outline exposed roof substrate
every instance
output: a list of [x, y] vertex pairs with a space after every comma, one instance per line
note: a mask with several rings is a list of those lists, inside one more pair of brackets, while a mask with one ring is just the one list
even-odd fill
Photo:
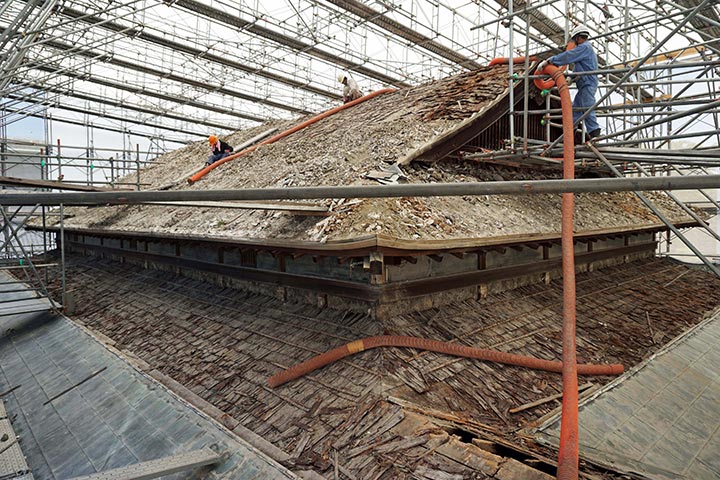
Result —
[[[144, 170], [142, 178], [156, 189], [172, 184], [174, 189], [219, 189], [265, 187], [372, 184], [364, 175], [401, 160], [417, 149], [447, 135], [474, 117], [478, 127], [497, 118], [497, 109], [507, 94], [507, 66], [487, 67], [420, 86], [385, 94], [339, 112], [287, 137], [220, 166], [191, 186], [182, 181], [204, 161], [208, 154], [207, 142], [200, 142], [160, 157], [157, 165]], [[405, 240], [484, 238], [506, 235], [555, 233], [560, 231], [560, 195], [535, 195], [525, 196], [407, 198], [314, 201], [330, 208], [330, 216], [321, 218], [269, 211], [149, 205], [139, 206], [116, 206], [99, 209], [73, 209], [65, 227], [203, 235], [230, 238], [288, 239], [317, 242], [352, 239], [370, 234], [382, 234]], [[576, 196], [575, 227], [578, 232], [608, 228], [635, 227], [658, 222], [657, 218], [630, 193], [586, 194]], [[430, 165], [414, 163], [404, 167], [409, 182], [417, 183], [513, 180], [540, 178], [540, 173], [457, 161], [441, 161]], [[276, 122], [233, 134], [227, 140], [235, 146], [274, 126], [283, 130], [299, 122]], [[673, 220], [685, 220], [689, 218], [664, 195], [657, 193], [654, 197], [663, 212]], [[483, 113], [493, 110], [487, 119]]]
[[[267, 378], [281, 369], [326, 350], [357, 339], [382, 333], [418, 336], [558, 360], [561, 354], [562, 287], [560, 280], [495, 294], [483, 299], [377, 321], [366, 315], [304, 305], [285, 305], [272, 298], [225, 289], [198, 281], [89, 257], [70, 256], [67, 284], [79, 308], [75, 317], [114, 340], [118, 349], [131, 351], [159, 371], [177, 381], [287, 454], [295, 465], [309, 466], [317, 471], [332, 472], [334, 449], [345, 468], [358, 478], [402, 478], [427, 469], [462, 474], [478, 471], [474, 467], [448, 460], [453, 454], [442, 450], [452, 443], [448, 430], [508, 444], [543, 458], [554, 458], [554, 454], [525, 443], [520, 431], [554, 408], [552, 402], [512, 415], [508, 409], [561, 391], [560, 375], [397, 348], [363, 352], [273, 390], [266, 385]], [[701, 270], [658, 259], [647, 259], [578, 275], [578, 362], [621, 362], [629, 369], [718, 306], [717, 293], [720, 280]], [[587, 378], [595, 384], [605, 384], [610, 378]], [[478, 478], [495, 478], [491, 471]]]
[[[289, 480], [296, 477], [249, 445], [231, 436], [148, 377], [139, 373], [118, 354], [71, 320], [47, 309], [42, 314], [25, 304], [13, 316], [8, 308], [3, 309], [3, 323], [0, 335], [0, 389], [3, 393], [0, 403], [0, 426], [5, 434], [9, 423], [18, 436], [17, 443], [13, 444], [14, 437], [0, 437], [0, 477], [6, 480], [35, 479], [53, 480], [84, 477], [102, 471], [102, 478], [129, 478], [127, 473], [111, 475], [108, 470], [132, 466], [137, 464], [175, 455], [201, 451], [213, 447], [226, 454], [218, 463], [212, 478], [228, 480], [256, 475], [265, 478]], [[1, 272], [0, 279], [4, 284], [0, 289], [0, 299], [5, 304], [21, 299], [37, 299], [31, 290], [22, 291], [7, 272]], [[195, 467], [172, 475], [176, 480], [205, 478], [208, 470]]]

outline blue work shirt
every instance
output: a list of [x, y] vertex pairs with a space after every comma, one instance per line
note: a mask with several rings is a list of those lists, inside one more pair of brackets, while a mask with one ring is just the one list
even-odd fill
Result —
[[[598, 69], [598, 60], [590, 41], [586, 41], [570, 50], [548, 58], [553, 65], [560, 66], [567, 65], [573, 63], [575, 64], [574, 72], [595, 71]], [[597, 87], [598, 83], [597, 74], [591, 75], [577, 76], [575, 82], [578, 87], [589, 86]]]

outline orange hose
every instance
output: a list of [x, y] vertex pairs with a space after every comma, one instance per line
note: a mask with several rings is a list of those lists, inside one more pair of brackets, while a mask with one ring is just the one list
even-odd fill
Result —
[[[293, 366], [269, 378], [268, 382], [271, 387], [276, 387], [350, 355], [366, 350], [379, 347], [405, 347], [432, 351], [461, 357], [472, 358], [560, 373], [563, 368], [563, 363], [486, 349], [480, 349], [444, 342], [414, 337], [400, 336], [375, 336], [355, 341], [324, 353], [299, 364]], [[620, 375], [624, 370], [623, 366], [618, 364], [602, 365], [583, 364], [578, 366], [578, 371], [584, 375]]]
[[[555, 81], [552, 79], [548, 79], [546, 80], [537, 78], [533, 80], [536, 87], [542, 90], [549, 90], [555, 86]], [[575, 41], [574, 43], [571, 39], [568, 43], [566, 47], [566, 51], [573, 50], [576, 46]], [[558, 68], [563, 72], [564, 72], [567, 66], [563, 66]], [[543, 73], [536, 70], [535, 75], [539, 75]]]
[[[578, 438], [578, 375], [581, 367], [577, 365], [576, 352], [576, 295], [573, 230], [574, 193], [562, 193], [562, 219], [561, 236], [563, 283], [563, 349], [562, 360], [563, 392], [561, 425], [557, 476], [558, 480], [577, 480], [579, 451]], [[572, 103], [567, 83], [561, 69], [549, 64], [542, 73], [550, 74], [557, 85], [561, 100], [562, 114], [564, 159], [563, 164], [563, 179], [574, 179], [574, 131], [572, 113]]]
[[[504, 64], [509, 64], [511, 60], [507, 57], [497, 57], [490, 61], [489, 66]], [[512, 60], [513, 64], [525, 63], [526, 56], [521, 56], [519, 57], [513, 57]], [[537, 56], [530, 56], [529, 61], [533, 62], [537, 60]]]
[[382, 94], [396, 91], [396, 89], [386, 88], [371, 93], [362, 97], [326, 111], [310, 119], [295, 126], [272, 137], [260, 143], [228, 156], [207, 166], [192, 176], [186, 181], [191, 184], [201, 179], [208, 173], [222, 164], [228, 162], [246, 154], [250, 153], [262, 145], [271, 144], [300, 130], [340, 111], [376, 97]]

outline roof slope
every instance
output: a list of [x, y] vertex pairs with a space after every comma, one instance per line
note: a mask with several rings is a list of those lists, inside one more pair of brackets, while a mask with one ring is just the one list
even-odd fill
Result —
[[[219, 461], [212, 479], [225, 480], [255, 477], [290, 480], [297, 477], [246, 443], [234, 438], [145, 375], [140, 374], [126, 361], [66, 317], [49, 312], [39, 315], [35, 312], [4, 316], [0, 342], [0, 391], [4, 392], [0, 404], [0, 426], [4, 431], [11, 424], [18, 436], [17, 443], [13, 444], [14, 437], [0, 437], [0, 479], [29, 479], [60, 480], [104, 472], [99, 478], [130, 478], [119, 474], [111, 475], [108, 470], [211, 448], [227, 454]], [[17, 282], [8, 285], [14, 278], [0, 271], [0, 299], [4, 304], [31, 294], [17, 290]], [[206, 478], [207, 470], [195, 467], [172, 475], [175, 480]], [[29, 464], [33, 474], [23, 474]], [[26, 457], [28, 464], [20, 466]]]
[[[411, 152], [451, 131], [473, 115], [484, 122], [483, 113], [503, 99], [508, 92], [506, 66], [484, 68], [420, 86], [385, 94], [337, 113], [270, 145], [261, 146], [253, 152], [218, 167], [194, 185], [186, 185], [181, 174], [202, 165], [208, 153], [206, 143], [201, 142], [159, 158], [160, 163], [146, 170], [143, 178], [158, 188], [179, 179], [173, 189], [226, 189], [233, 188], [373, 184], [365, 175], [404, 158]], [[355, 201], [315, 201], [329, 207], [333, 213], [325, 219], [259, 210], [240, 211], [231, 209], [166, 206], [119, 206], [100, 209], [73, 209], [75, 217], [66, 223], [66, 227], [100, 228], [194, 234], [239, 238], [282, 238], [317, 241], [348, 239], [368, 234], [384, 234], [403, 239], [485, 238], [499, 235], [559, 232], [560, 195], [533, 196], [366, 199]], [[576, 226], [577, 231], [653, 223], [658, 221], [631, 193], [577, 195]], [[439, 162], [431, 165], [413, 164], [405, 167], [409, 182], [418, 183], [507, 180], [531, 178], [531, 174], [507, 168], [459, 162]], [[231, 135], [228, 140], [235, 145], [256, 135], [269, 127], [265, 125]], [[665, 213], [675, 220], [688, 219], [663, 196], [657, 196]], [[274, 122], [282, 131], [293, 122]]]
[[[601, 464], [614, 464], [625, 470], [639, 473], [648, 478], [661, 479], [701, 479], [720, 478], [720, 460], [717, 455], [720, 443], [720, 373], [717, 368], [720, 357], [720, 312], [710, 318], [651, 357], [634, 372], [630, 372], [604, 388], [602, 393], [580, 406], [580, 447], [585, 456]], [[559, 437], [559, 418], [543, 427], [541, 437], [556, 445]]]
[[[483, 438], [519, 445], [516, 432], [555, 408], [552, 402], [512, 415], [508, 409], [561, 392], [561, 375], [407, 349], [392, 348], [364, 351], [277, 388], [269, 389], [266, 378], [287, 367], [342, 344], [381, 333], [417, 336], [557, 360], [561, 358], [562, 285], [560, 280], [491, 295], [487, 298], [376, 321], [366, 315], [304, 305], [283, 305], [279, 300], [217, 287], [200, 281], [100, 259], [70, 255], [67, 282], [80, 308], [75, 317], [114, 340], [117, 348], [135, 353], [150, 365], [179, 382], [292, 457], [296, 464], [309, 465], [319, 472], [331, 472], [335, 449], [342, 467], [358, 478], [402, 478], [427, 469], [467, 474], [432, 442], [447, 439], [446, 431], [462, 431]], [[718, 305], [717, 291], [720, 280], [705, 272], [666, 260], [647, 259], [578, 275], [578, 362], [621, 362], [629, 369]], [[430, 424], [407, 423], [413, 412]], [[583, 381], [606, 384], [608, 377], [593, 377]]]

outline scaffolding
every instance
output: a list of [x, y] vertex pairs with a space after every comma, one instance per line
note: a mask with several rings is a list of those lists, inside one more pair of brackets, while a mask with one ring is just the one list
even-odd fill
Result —
[[[717, 74], [720, 63], [718, 55], [720, 25], [716, 2], [699, 0], [676, 3], [659, 1], [661, 8], [651, 11], [636, 1], [633, 15], [628, 1], [614, 16], [612, 6], [585, 2], [565, 3], [569, 7], [583, 6], [583, 11], [568, 9], [567, 19], [577, 19], [568, 27], [581, 23], [589, 25], [593, 44], [599, 53], [599, 70], [575, 75], [596, 75], [600, 78], [599, 97], [593, 107], [600, 119], [604, 134], [597, 139], [600, 149], [591, 143], [576, 150], [581, 162], [598, 161], [616, 177], [631, 176], [679, 175], [690, 173], [708, 174], [708, 169], [717, 169], [720, 164], [720, 124], [718, 120]], [[525, 99], [519, 111], [514, 111], [521, 104], [511, 101], [510, 115], [523, 115], [523, 134], [509, 138], [505, 159], [517, 162], [527, 158], [563, 155], [552, 148], [562, 141], [561, 137], [551, 138], [550, 126], [559, 126], [560, 110], [550, 108], [550, 99], [559, 100], [552, 92], [541, 92], [548, 97], [544, 110], [529, 111], [527, 84], [533, 76], [525, 75]], [[696, 258], [717, 274], [717, 255], [703, 253], [653, 205], [645, 195], [636, 194], [670, 230], [664, 247], [669, 254], [669, 244], [675, 239], [680, 240]], [[712, 225], [699, 216], [678, 197], [668, 192], [669, 197], [694, 219], [715, 245], [714, 252], [718, 251], [720, 236], [717, 232], [718, 192], [701, 192], [703, 204], [717, 225]], [[527, 141], [528, 113], [541, 113], [547, 126], [546, 143]], [[508, 15], [530, 31], [533, 21], [522, 11], [514, 15], [510, 4]], [[602, 31], [593, 21], [590, 7], [600, 10], [604, 19]], [[580, 127], [589, 110], [580, 115], [575, 125]], [[509, 85], [516, 82], [511, 61]], [[686, 41], [681, 48], [668, 48], [677, 44], [679, 37]], [[509, 51], [513, 52], [513, 35], [509, 35]], [[525, 36], [525, 52], [531, 53]], [[525, 72], [530, 66], [526, 56]]]
[[[566, 45], [565, 32], [580, 22], [589, 25], [604, 71], [601, 95], [609, 97], [600, 107], [624, 106], [601, 111], [613, 140], [651, 114], [662, 116], [685, 100], [706, 101], [715, 97], [720, 30], [720, 19], [715, 2], [695, 0], [658, 2], [658, 9], [637, 0], [617, 0], [600, 4], [590, 0], [460, 2], [409, 0], [392, 2], [348, 0], [294, 0], [285, 4], [259, 1], [181, 0], [170, 2], [155, 0], [94, 1], [8, 0], [0, 11], [0, 27], [2, 122], [6, 125], [28, 116], [53, 114], [52, 122], [83, 122], [95, 128], [125, 129], [139, 135], [165, 135], [176, 143], [203, 136], [210, 130], [226, 133], [277, 118], [289, 118], [326, 109], [340, 98], [336, 78], [338, 71], [349, 71], [366, 91], [386, 86], [407, 87], [484, 65], [493, 57], [558, 52]], [[689, 127], [666, 120], [630, 139], [667, 137], [686, 131]], [[676, 69], [640, 70], [640, 65], [679, 65]], [[712, 110], [695, 121], [717, 120], [717, 112]], [[623, 73], [620, 67], [631, 64], [639, 70]], [[655, 105], [659, 99], [673, 105]], [[644, 55], [652, 47], [654, 55]]]
[[[509, 193], [632, 191], [668, 228], [667, 240], [658, 247], [670, 254], [669, 243], [679, 239], [709, 271], [720, 277], [717, 257], [704, 252], [639, 190], [662, 189], [716, 245], [720, 245], [719, 230], [672, 191], [680, 186], [699, 188], [700, 202], [717, 220], [720, 161], [720, 103], [718, 84], [720, 69], [720, 8], [714, 0], [607, 0], [507, 0], [450, 2], [446, 0], [289, 0], [285, 2], [210, 0], [6, 0], [0, 7], [0, 160], [4, 182], [8, 171], [29, 165], [39, 170], [39, 180], [59, 182], [22, 195], [0, 194], [2, 229], [0, 269], [12, 270], [45, 309], [66, 308], [64, 206], [126, 204], [159, 201], [466, 195]], [[542, 90], [540, 106], [531, 90], [534, 62], [564, 50], [571, 28], [586, 24], [599, 59], [598, 71], [583, 73], [600, 79], [596, 103], [575, 121], [581, 140], [564, 164], [566, 178], [573, 178], [572, 158], [580, 164], [593, 163], [616, 178], [609, 179], [410, 185], [282, 188], [223, 191], [181, 190], [143, 191], [141, 168], [160, 153], [160, 145], [178, 146], [211, 133], [225, 134], [276, 119], [289, 119], [328, 109], [340, 99], [336, 75], [349, 71], [366, 91], [387, 87], [408, 87], [486, 65], [492, 58], [524, 56], [524, 67], [516, 69], [510, 60], [507, 72], [509, 123], [503, 148], [490, 152], [454, 152], [455, 156], [537, 165], [563, 155], [556, 127], [561, 117], [556, 90]], [[572, 195], [563, 195], [562, 260], [564, 288], [563, 317], [563, 390], [566, 399], [578, 390], [575, 362], [575, 297]], [[8, 127], [31, 116], [45, 122], [45, 138], [42, 144], [11, 142]], [[51, 132], [58, 122], [85, 128], [85, 146], [62, 145]], [[126, 192], [53, 193], [71, 172], [78, 172], [88, 188], [138, 190]], [[561, 467], [577, 463], [577, 421], [560, 437], [574, 443], [574, 453], [560, 449]], [[587, 143], [581, 123], [591, 110], [597, 112], [603, 135]], [[52, 301], [47, 286], [47, 268], [60, 268], [61, 304]], [[95, 130], [108, 131], [122, 138], [122, 148], [95, 144]], [[45, 226], [47, 216], [59, 216], [59, 230], [49, 239]], [[30, 234], [23, 229], [26, 221], [40, 216], [43, 230]], [[538, 132], [537, 119], [542, 118], [546, 138], [530, 138], [529, 131]], [[568, 412], [577, 419], [577, 398], [568, 402]]]
[[[509, 135], [502, 150], [487, 155], [515, 162], [557, 155], [560, 138], [550, 135], [561, 114], [551, 90], [540, 107], [529, 96], [530, 73], [530, 54], [543, 59], [566, 48], [567, 32], [580, 23], [588, 26], [599, 61], [599, 95], [595, 110], [603, 130], [599, 148], [577, 146], [577, 162], [596, 162], [620, 176], [708, 174], [720, 169], [720, 104], [718, 84], [720, 67], [720, 7], [711, 0], [659, 0], [651, 4], [638, 0], [516, 0], [450, 2], [446, 0], [292, 0], [284, 2], [209, 0], [67, 0], [6, 0], [0, 7], [0, 146], [3, 170], [17, 168], [7, 157], [20, 142], [8, 138], [8, 128], [26, 118], [40, 118], [45, 124], [45, 138], [25, 160], [39, 167], [41, 180], [64, 180], [75, 170], [87, 186], [143, 189], [139, 170], [157, 155], [212, 133], [225, 134], [273, 119], [288, 119], [327, 109], [340, 100], [336, 74], [348, 71], [366, 91], [387, 87], [408, 87], [486, 65], [493, 57], [526, 55], [524, 69], [508, 68], [508, 87], [524, 83], [523, 96], [510, 99]], [[52, 131], [61, 123], [85, 130], [85, 146], [59, 144]], [[546, 138], [539, 142], [528, 134], [539, 112], [544, 118]], [[700, 206], [717, 215], [717, 191], [703, 192]], [[96, 145], [96, 132], [109, 132], [122, 146]], [[700, 224], [711, 239], [719, 239], [715, 226]]]

